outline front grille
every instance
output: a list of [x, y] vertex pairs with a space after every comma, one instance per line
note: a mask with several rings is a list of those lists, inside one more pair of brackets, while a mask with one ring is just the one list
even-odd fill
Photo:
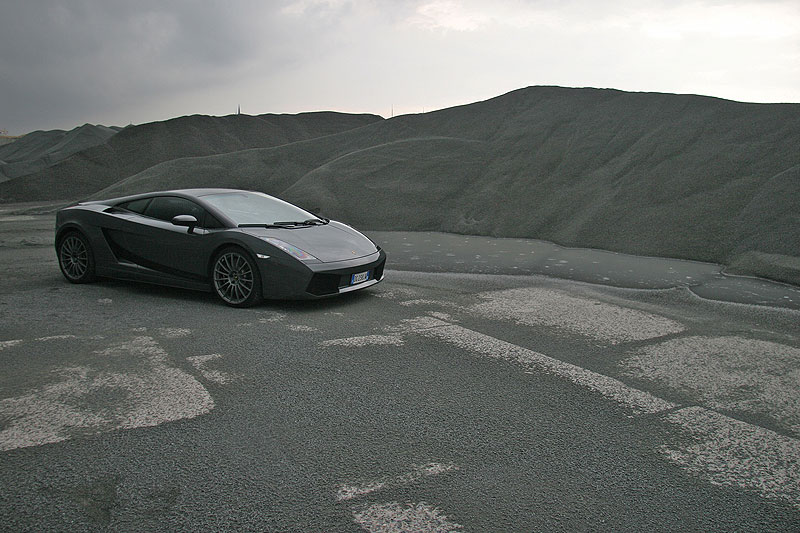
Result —
[[313, 276], [306, 290], [311, 294], [318, 296], [322, 296], [337, 293], [342, 275], [338, 274], [326, 273], [316, 273]]
[[385, 259], [380, 262], [330, 272], [314, 273], [306, 289], [307, 292], [316, 296], [323, 296], [337, 294], [341, 288], [350, 287], [351, 275], [369, 270], [370, 272], [370, 280], [379, 280], [382, 278], [385, 264]]
[[378, 279], [379, 280], [383, 277], [383, 273], [385, 265], [385, 261], [382, 261], [374, 270], [374, 279]]

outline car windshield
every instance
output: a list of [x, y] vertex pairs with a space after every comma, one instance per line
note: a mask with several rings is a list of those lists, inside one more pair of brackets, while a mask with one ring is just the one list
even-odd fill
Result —
[[247, 224], [261, 224], [270, 225], [278, 223], [296, 222], [301, 223], [310, 219], [317, 220], [316, 216], [289, 203], [262, 193], [250, 192], [232, 192], [202, 196], [204, 200], [221, 211], [238, 225]]

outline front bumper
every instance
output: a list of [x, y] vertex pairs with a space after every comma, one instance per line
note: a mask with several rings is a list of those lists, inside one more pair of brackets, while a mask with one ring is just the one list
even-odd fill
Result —
[[[306, 287], [306, 292], [313, 297], [324, 297], [349, 292], [370, 286], [382, 280], [386, 257], [385, 251], [379, 250], [377, 259], [367, 262], [357, 262], [356, 264], [340, 266], [335, 263], [330, 263], [325, 266], [336, 265], [340, 268], [327, 269], [319, 271], [315, 271]], [[352, 275], [369, 271], [369, 276], [367, 280], [356, 284], [351, 284]]]
[[[263, 289], [263, 297], [269, 299], [315, 299], [329, 297], [370, 287], [383, 280], [386, 254], [382, 249], [375, 253], [361, 258], [330, 263], [306, 264], [295, 261], [291, 268], [277, 268], [268, 261], [259, 260]], [[369, 272], [368, 280], [355, 284], [351, 284], [352, 275]]]

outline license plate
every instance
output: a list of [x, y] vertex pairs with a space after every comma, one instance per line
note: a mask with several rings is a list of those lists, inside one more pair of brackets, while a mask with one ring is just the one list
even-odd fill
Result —
[[354, 285], [368, 280], [370, 272], [366, 270], [366, 272], [357, 273], [352, 275], [351, 278], [351, 285]]

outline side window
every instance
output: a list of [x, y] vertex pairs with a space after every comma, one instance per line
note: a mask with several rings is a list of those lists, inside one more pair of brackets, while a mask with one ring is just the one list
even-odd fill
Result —
[[177, 197], [163, 196], [165, 197], [155, 197], [145, 208], [142, 214], [146, 216], [169, 222], [177, 215], [193, 215], [198, 221], [198, 226], [205, 228], [219, 228], [224, 227], [218, 220], [208, 213], [200, 206], [195, 203], [185, 199]]
[[143, 215], [169, 222], [177, 215], [191, 215], [196, 217], [199, 223], [202, 223], [205, 215], [205, 210], [196, 204], [188, 200], [177, 197], [163, 196], [163, 197], [154, 197], [143, 213]]
[[134, 200], [119, 205], [116, 207], [123, 209], [134, 212], [139, 214], [143, 214], [146, 209], [151, 201], [150, 197], [144, 199]]
[[207, 212], [206, 211], [204, 220], [199, 219], [199, 224], [200, 222], [201, 227], [210, 229], [219, 228], [224, 228], [223, 224], [219, 222], [216, 218]]

